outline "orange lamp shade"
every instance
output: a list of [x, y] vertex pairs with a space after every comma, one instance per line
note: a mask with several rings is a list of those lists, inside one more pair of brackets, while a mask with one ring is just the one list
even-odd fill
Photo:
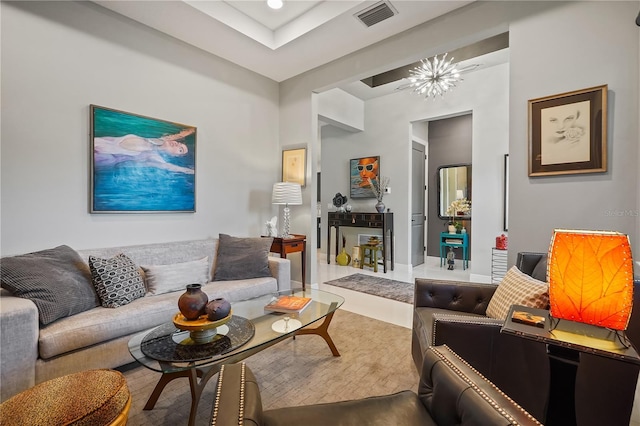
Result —
[[617, 330], [626, 330], [631, 313], [633, 300], [633, 262], [628, 235], [614, 232], [593, 231], [555, 230], [550, 246], [548, 268], [550, 308], [553, 317], [590, 324]]

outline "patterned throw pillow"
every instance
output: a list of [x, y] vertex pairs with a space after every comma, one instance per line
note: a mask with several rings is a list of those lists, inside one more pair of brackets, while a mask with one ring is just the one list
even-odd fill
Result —
[[547, 283], [537, 280], [520, 271], [517, 267], [513, 266], [507, 273], [497, 288], [488, 305], [486, 311], [486, 315], [491, 318], [502, 319], [506, 319], [509, 310], [512, 305], [519, 305], [543, 309], [547, 309], [549, 304], [548, 285]]
[[136, 265], [125, 255], [121, 253], [109, 259], [103, 259], [89, 256], [89, 264], [91, 271], [94, 286], [101, 301], [102, 306], [108, 308], [116, 308], [127, 304], [145, 295], [145, 289], [142, 277]]
[[145, 273], [149, 292], [149, 294], [157, 295], [179, 290], [184, 290], [187, 284], [206, 284], [208, 280], [209, 270], [209, 258], [205, 257], [201, 259], [187, 262], [163, 265], [140, 265]]

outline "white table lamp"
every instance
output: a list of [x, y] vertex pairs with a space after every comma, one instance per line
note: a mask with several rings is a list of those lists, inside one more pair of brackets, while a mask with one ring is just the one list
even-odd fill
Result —
[[283, 226], [281, 236], [283, 238], [292, 238], [289, 232], [290, 226], [290, 212], [289, 205], [301, 205], [302, 203], [301, 185], [296, 183], [286, 182], [280, 182], [273, 185], [272, 200], [272, 204], [280, 205], [284, 205], [283, 216]]

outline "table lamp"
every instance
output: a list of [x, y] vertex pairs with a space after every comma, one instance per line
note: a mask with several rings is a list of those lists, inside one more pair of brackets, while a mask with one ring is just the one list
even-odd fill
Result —
[[631, 313], [633, 301], [633, 260], [628, 236], [617, 232], [572, 230], [556, 229], [551, 240], [548, 265], [550, 312], [553, 318], [569, 320], [612, 329], [617, 331], [626, 330]]
[[301, 185], [296, 183], [286, 182], [281, 182], [273, 184], [272, 200], [272, 204], [280, 205], [284, 205], [283, 216], [283, 225], [282, 232], [280, 236], [282, 238], [292, 238], [289, 232], [290, 226], [290, 212], [289, 205], [301, 205], [302, 203]]

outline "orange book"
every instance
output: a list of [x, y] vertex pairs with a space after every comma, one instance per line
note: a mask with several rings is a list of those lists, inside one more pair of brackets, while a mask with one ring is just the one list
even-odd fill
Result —
[[311, 302], [311, 298], [306, 297], [290, 296], [280, 296], [279, 298], [272, 301], [265, 306], [265, 310], [277, 312], [289, 313], [296, 312], [300, 312]]

